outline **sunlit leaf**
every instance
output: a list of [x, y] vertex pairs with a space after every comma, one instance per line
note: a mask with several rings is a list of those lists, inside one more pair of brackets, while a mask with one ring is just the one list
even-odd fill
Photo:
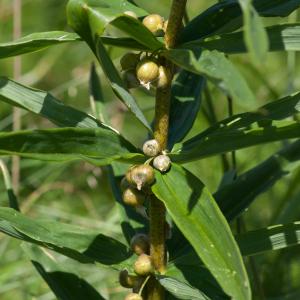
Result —
[[156, 173], [156, 184], [151, 188], [158, 198], [164, 202], [169, 213], [176, 224], [196, 251], [198, 255], [226, 293], [234, 299], [251, 299], [251, 293], [248, 279], [242, 259], [235, 241], [228, 225], [225, 219], [208, 190], [199, 179], [178, 165], [172, 164], [171, 170], [163, 175], [159, 172]]

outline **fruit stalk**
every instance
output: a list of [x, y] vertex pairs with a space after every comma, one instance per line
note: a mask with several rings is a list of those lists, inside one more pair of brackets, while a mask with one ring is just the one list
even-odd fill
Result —
[[[165, 208], [162, 202], [152, 195], [150, 203], [149, 215], [150, 221], [150, 254], [155, 269], [160, 273], [164, 273], [166, 261], [165, 236]], [[169, 118], [171, 91], [171, 86], [173, 71], [173, 64], [167, 60], [164, 65], [167, 70], [171, 74], [169, 82], [161, 87], [157, 87], [156, 96], [155, 114], [154, 135], [155, 138], [158, 142], [161, 150], [166, 150], [168, 140]], [[175, 47], [179, 32], [182, 26], [182, 20], [185, 10], [186, 0], [173, 0], [165, 36], [166, 48]], [[147, 300], [160, 300], [164, 299], [164, 291], [160, 284], [152, 278], [150, 281]]]

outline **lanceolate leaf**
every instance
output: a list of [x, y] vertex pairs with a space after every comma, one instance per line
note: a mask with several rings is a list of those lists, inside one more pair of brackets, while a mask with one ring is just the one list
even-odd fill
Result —
[[238, 243], [242, 253], [246, 256], [254, 255], [269, 251], [282, 249], [300, 244], [300, 222], [294, 222], [294, 223], [283, 225], [282, 224], [269, 227], [252, 231], [250, 231], [236, 237]]
[[82, 39], [75, 33], [60, 31], [51, 31], [49, 32], [44, 32], [34, 33], [21, 38], [11, 42], [4, 43], [0, 43], [0, 59], [3, 58], [19, 55], [27, 53], [34, 52], [41, 50], [50, 46], [68, 42], [74, 42], [79, 41]]
[[18, 155], [24, 157], [43, 160], [58, 161], [66, 161], [79, 159], [83, 159], [97, 165], [103, 165], [110, 164], [113, 160], [118, 160], [126, 162], [141, 162], [143, 155], [139, 154], [134, 146], [133, 146], [121, 136], [115, 132], [109, 129], [100, 128], [96, 129], [62, 128], [60, 129], [36, 130], [19, 131], [10, 133], [0, 133], [0, 155]]
[[171, 155], [173, 161], [184, 163], [189, 161], [198, 160], [202, 158], [223, 153], [257, 145], [265, 143], [289, 139], [300, 137], [300, 122], [290, 122], [290, 124], [285, 126], [285, 122], [282, 121], [283, 124], [255, 129], [245, 130], [230, 130], [222, 132], [222, 134], [218, 133], [212, 134], [204, 138], [198, 139], [200, 140], [194, 139], [192, 142], [188, 141], [182, 144], [182, 146]]
[[116, 240], [96, 232], [72, 225], [52, 221], [44, 220], [31, 219], [10, 208], [0, 208], [0, 231], [18, 239], [45, 247], [84, 263], [91, 263], [98, 262], [105, 265], [119, 264], [127, 259], [131, 256], [126, 246]]
[[36, 245], [30, 245], [24, 243], [22, 247], [39, 273], [46, 282], [55, 295], [59, 300], [84, 300], [88, 299], [93, 300], [105, 300], [87, 281], [75, 274], [63, 269], [61, 265], [52, 256], [48, 255]]
[[145, 127], [151, 132], [152, 130], [144, 115], [138, 106], [135, 100], [131, 94], [127, 91], [121, 78], [117, 70], [111, 60], [108, 54], [106, 49], [100, 39], [97, 39], [96, 50], [96, 54], [101, 65], [106, 75], [110, 82], [112, 88], [115, 93], [121, 101], [123, 101], [130, 110]]
[[300, 141], [297, 141], [286, 147], [257, 166], [241, 175], [232, 183], [225, 186], [214, 194], [215, 199], [217, 200], [218, 204], [228, 221], [231, 221], [238, 216], [255, 200], [258, 195], [274, 185], [273, 184], [279, 180], [284, 176], [288, 175], [291, 171], [300, 165]]
[[[215, 34], [235, 31], [242, 26], [242, 12], [238, 2], [239, 1], [225, 0], [214, 5], [196, 17], [186, 26], [182, 32], [180, 40], [181, 43], [187, 42]], [[254, 0], [253, 5], [259, 15], [267, 17], [276, 17], [280, 16], [283, 17], [288, 15], [300, 6], [299, 0], [279, 0], [275, 2], [272, 0]]]
[[168, 140], [168, 146], [170, 150], [174, 144], [181, 141], [187, 134], [191, 128], [197, 116], [200, 107], [201, 101], [201, 96], [202, 90], [205, 84], [205, 80], [202, 76], [194, 74], [184, 70], [182, 70], [174, 81], [172, 87], [170, 117], [170, 124]]
[[[78, 34], [74, 33], [67, 32], [61, 31], [51, 31], [47, 32], [39, 32], [28, 35], [16, 40], [9, 42], [4, 43], [0, 43], [0, 59], [34, 52], [45, 49], [51, 46], [69, 42], [77, 42], [82, 40]], [[148, 47], [142, 44], [131, 38], [123, 38], [125, 37], [116, 38], [108, 36], [104, 36], [100, 38], [104, 44], [117, 47], [133, 49], [134, 50], [148, 50]]]
[[106, 125], [102, 124], [90, 115], [71, 107], [65, 105], [50, 94], [46, 92], [28, 87], [22, 85], [14, 81], [0, 76], [0, 100], [12, 105], [17, 106], [46, 118], [56, 125], [63, 127], [95, 128], [99, 127], [110, 128]]
[[158, 198], [165, 203], [168, 211], [176, 224], [192, 245], [198, 255], [216, 279], [225, 292], [234, 299], [251, 299], [251, 295], [249, 283], [243, 262], [237, 246], [226, 221], [219, 209], [210, 193], [199, 179], [184, 169], [177, 165], [173, 164], [170, 171], [164, 175], [158, 172], [156, 174], [156, 184], [152, 187], [153, 191]]
[[154, 35], [138, 20], [123, 13], [129, 11], [133, 12], [139, 17], [147, 15], [147, 12], [125, 0], [119, 0], [109, 1], [101, 0], [96, 2], [91, 0], [69, 0], [67, 7], [67, 11], [68, 21], [71, 26], [83, 39], [87, 41], [90, 46], [95, 50], [95, 38], [102, 36], [107, 25], [110, 24], [119, 29], [138, 42], [153, 50], [163, 47], [162, 43], [156, 39]]
[[164, 55], [176, 64], [186, 70], [196, 74], [203, 75], [213, 82], [217, 86], [241, 105], [247, 108], [252, 108], [255, 101], [255, 97], [244, 78], [242, 76], [234, 66], [225, 56], [225, 55], [216, 51], [209, 51], [207, 50], [202, 52], [199, 58], [192, 50], [184, 49], [172, 49], [164, 52]]
[[263, 63], [266, 57], [268, 49], [268, 41], [266, 32], [263, 24], [261, 19], [255, 9], [252, 5], [252, 0], [239, 0], [240, 5], [242, 9], [243, 15], [243, 20], [244, 28], [243, 26], [244, 33], [244, 37], [245, 43], [253, 61], [257, 63]]
[[[269, 51], [300, 51], [300, 26], [298, 22], [293, 24], [285, 24], [272, 26], [266, 28], [267, 33], [269, 42]], [[243, 32], [239, 32], [220, 35], [213, 39], [205, 41], [206, 40], [200, 40], [189, 43], [182, 45], [183, 48], [192, 49], [196, 49], [202, 47], [211, 50], [216, 50], [230, 54], [243, 53], [247, 52], [246, 46], [242, 38]]]
[[207, 297], [207, 296], [197, 289], [192, 287], [187, 284], [173, 278], [165, 276], [159, 276], [158, 274], [157, 278], [161, 285], [168, 291], [177, 298], [179, 299], [194, 300], [208, 300], [211, 299]]
[[252, 125], [260, 124], [263, 126], [270, 126], [272, 123], [272, 121], [278, 121], [289, 117], [300, 112], [300, 92], [293, 95], [287, 96], [278, 100], [271, 102], [253, 111], [235, 115], [227, 118], [217, 123], [189, 140], [189, 144], [208, 136], [211, 134], [220, 134], [223, 132], [227, 132], [231, 130], [238, 129], [250, 129]]
[[110, 24], [118, 28], [128, 34], [138, 42], [151, 48], [156, 49], [161, 48], [162, 45], [146, 27], [138, 20], [123, 13], [129, 11], [135, 12], [138, 16], [145, 15], [144, 11], [124, 0], [118, 0], [109, 2], [102, 0], [96, 2], [89, 0], [70, 0], [67, 7], [68, 21], [73, 29], [80, 35], [82, 39], [86, 41], [96, 56], [100, 63], [106, 76], [108, 79], [113, 90], [116, 95], [129, 109], [146, 128], [151, 132], [152, 130], [145, 117], [132, 96], [127, 90], [118, 72], [109, 56], [101, 38], [107, 25]]

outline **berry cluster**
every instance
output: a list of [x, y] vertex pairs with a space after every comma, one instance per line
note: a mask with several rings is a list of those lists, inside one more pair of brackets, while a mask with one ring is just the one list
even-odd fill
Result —
[[[123, 78], [128, 88], [136, 88], [141, 85], [150, 90], [150, 85], [159, 88], [164, 88], [170, 83], [171, 79], [171, 74], [169, 70], [164, 66], [160, 64], [159, 58], [155, 57], [154, 55], [148, 56], [148, 54], [138, 53], [140, 54], [132, 53], [127, 53], [121, 58], [120, 63], [123, 72]], [[152, 14], [144, 18], [143, 21], [144, 26], [148, 28], [153, 34], [158, 35], [162, 35], [166, 28], [167, 24], [160, 15]], [[134, 17], [133, 12], [126, 12], [124, 13], [133, 17]]]
[[[143, 149], [144, 154], [151, 158], [144, 164], [131, 167], [127, 172], [121, 183], [121, 188], [123, 192], [123, 202], [127, 205], [134, 207], [137, 211], [141, 213], [147, 218], [146, 210], [144, 206], [145, 202], [151, 193], [150, 187], [155, 182], [154, 168], [162, 172], [168, 171], [171, 165], [170, 158], [160, 149], [159, 144], [155, 139], [144, 142]], [[138, 233], [132, 239], [130, 245], [133, 252], [138, 255], [138, 257], [134, 264], [134, 270], [137, 275], [129, 275], [128, 271], [126, 270], [121, 271], [119, 277], [120, 284], [124, 287], [128, 288], [132, 288], [133, 292], [127, 295], [126, 300], [140, 300], [143, 298], [135, 292], [141, 293], [142, 286], [146, 279], [154, 270], [150, 255], [150, 245], [148, 236], [144, 234]]]

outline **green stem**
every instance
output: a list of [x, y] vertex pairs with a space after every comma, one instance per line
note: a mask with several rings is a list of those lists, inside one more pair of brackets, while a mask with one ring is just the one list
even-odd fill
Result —
[[[150, 230], [150, 253], [156, 272], [164, 273], [166, 264], [165, 233], [165, 216], [166, 210], [164, 204], [154, 196], [152, 196], [150, 202], [149, 214]], [[156, 95], [155, 115], [154, 134], [155, 139], [157, 140], [162, 150], [167, 148], [169, 124], [170, 98], [171, 98], [171, 78], [168, 85], [161, 88], [157, 88]], [[186, 0], [173, 0], [165, 38], [166, 47], [169, 48], [175, 47], [179, 32], [182, 26], [182, 20], [185, 12]], [[164, 290], [159, 283], [154, 277], [151, 277], [148, 283], [148, 291], [147, 300], [160, 300], [164, 299]], [[170, 73], [173, 74], [173, 64], [167, 61], [164, 64]]]

